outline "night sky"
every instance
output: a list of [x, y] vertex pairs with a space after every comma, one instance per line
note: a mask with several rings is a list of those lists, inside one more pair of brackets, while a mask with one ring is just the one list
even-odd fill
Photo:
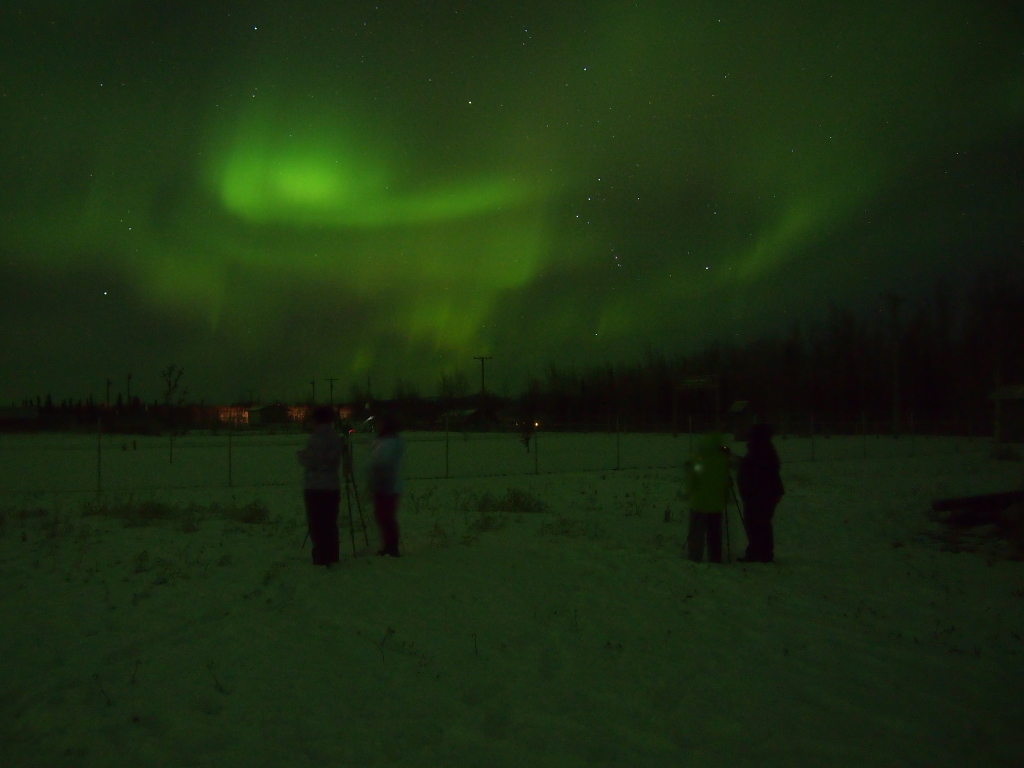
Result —
[[160, 368], [182, 365], [191, 398], [224, 403], [252, 394], [265, 400], [308, 398], [312, 379], [325, 400], [328, 376], [339, 377], [336, 394], [370, 378], [375, 396], [389, 397], [399, 376], [425, 395], [435, 394], [440, 371], [460, 369], [478, 383], [477, 355], [490, 355], [487, 384], [510, 395], [551, 363], [584, 365], [641, 360], [647, 349], [676, 354], [719, 340], [742, 340], [816, 314], [830, 303], [868, 306], [886, 291], [915, 292], [943, 277], [959, 281], [983, 263], [1020, 263], [1024, 249], [1024, 18], [1009, 2], [724, 2], [549, 0], [454, 2], [160, 2], [156, 0], [34, 0], [3, 3], [0, 22], [0, 256], [2, 403], [42, 395], [103, 398], [107, 378], [150, 401], [160, 396]]

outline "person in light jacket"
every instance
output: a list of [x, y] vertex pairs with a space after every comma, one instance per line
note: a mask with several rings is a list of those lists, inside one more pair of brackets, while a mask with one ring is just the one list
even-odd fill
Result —
[[397, 520], [397, 505], [402, 488], [401, 481], [401, 463], [404, 450], [404, 444], [399, 432], [397, 420], [389, 414], [382, 414], [374, 420], [376, 435], [372, 448], [368, 469], [368, 485], [373, 495], [375, 516], [380, 532], [382, 546], [377, 555], [399, 557], [399, 528]]
[[712, 432], [701, 439], [694, 456], [685, 466], [685, 478], [690, 509], [688, 539], [688, 554], [690, 560], [699, 562], [703, 559], [706, 542], [709, 562], [722, 563], [722, 530], [723, 514], [726, 510], [731, 481], [729, 473], [729, 458], [723, 435]]
[[329, 566], [339, 561], [339, 538], [337, 520], [339, 512], [340, 492], [339, 466], [345, 450], [345, 443], [333, 428], [335, 411], [326, 405], [314, 409], [313, 418], [314, 429], [305, 448], [297, 452], [299, 462], [305, 468], [304, 495], [309, 535], [312, 541], [312, 560], [315, 565]]

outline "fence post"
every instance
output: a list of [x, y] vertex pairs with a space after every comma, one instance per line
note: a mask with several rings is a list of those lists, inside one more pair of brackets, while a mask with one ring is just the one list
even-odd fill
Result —
[[233, 487], [233, 474], [232, 451], [232, 433], [230, 430], [228, 433], [228, 486], [229, 488]]
[[862, 458], [867, 459], [867, 439], [866, 412], [862, 411], [861, 427], [862, 431]]
[[615, 469], [618, 471], [620, 468], [621, 455], [620, 442], [621, 433], [620, 432], [619, 418], [616, 416], [616, 458]]
[[102, 453], [101, 442], [101, 437], [102, 433], [101, 426], [101, 417], [97, 417], [97, 494], [102, 494], [102, 462], [101, 457]]

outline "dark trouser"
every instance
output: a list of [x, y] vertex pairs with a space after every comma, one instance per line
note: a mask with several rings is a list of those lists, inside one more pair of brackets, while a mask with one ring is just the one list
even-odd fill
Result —
[[312, 542], [312, 560], [315, 565], [328, 565], [339, 561], [339, 538], [337, 520], [339, 512], [340, 490], [306, 489], [304, 493], [309, 535]]
[[774, 557], [774, 542], [772, 524], [772, 519], [775, 508], [774, 504], [755, 503], [745, 502], [744, 507], [744, 524], [748, 541], [745, 559], [754, 562], [772, 562]]
[[374, 508], [375, 516], [380, 532], [382, 550], [390, 555], [398, 555], [399, 531], [396, 514], [399, 494], [393, 494], [374, 492]]
[[722, 513], [704, 513], [690, 510], [688, 541], [689, 560], [700, 562], [703, 558], [706, 539], [707, 545], [709, 562], [722, 563]]

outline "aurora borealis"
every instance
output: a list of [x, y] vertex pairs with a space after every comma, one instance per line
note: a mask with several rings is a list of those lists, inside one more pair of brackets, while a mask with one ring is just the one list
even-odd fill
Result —
[[432, 395], [441, 370], [476, 371], [473, 355], [493, 355], [487, 382], [511, 392], [550, 362], [586, 364], [630, 360], [650, 348], [674, 352], [717, 339], [744, 338], [819, 311], [829, 302], [873, 301], [883, 290], [913, 291], [942, 277], [958, 279], [981, 263], [1019, 263], [1024, 252], [1024, 21], [1003, 3], [603, 2], [185, 2], [39, 0], [5, 4], [0, 14], [0, 292], [4, 304], [2, 401], [44, 394], [100, 397], [107, 377], [120, 381], [130, 371], [143, 398], [156, 397], [159, 369], [172, 362], [184, 367], [191, 395], [213, 403], [254, 391], [263, 399], [306, 397], [310, 380], [337, 376], [342, 390], [371, 376], [376, 394], [388, 396], [397, 377]]

